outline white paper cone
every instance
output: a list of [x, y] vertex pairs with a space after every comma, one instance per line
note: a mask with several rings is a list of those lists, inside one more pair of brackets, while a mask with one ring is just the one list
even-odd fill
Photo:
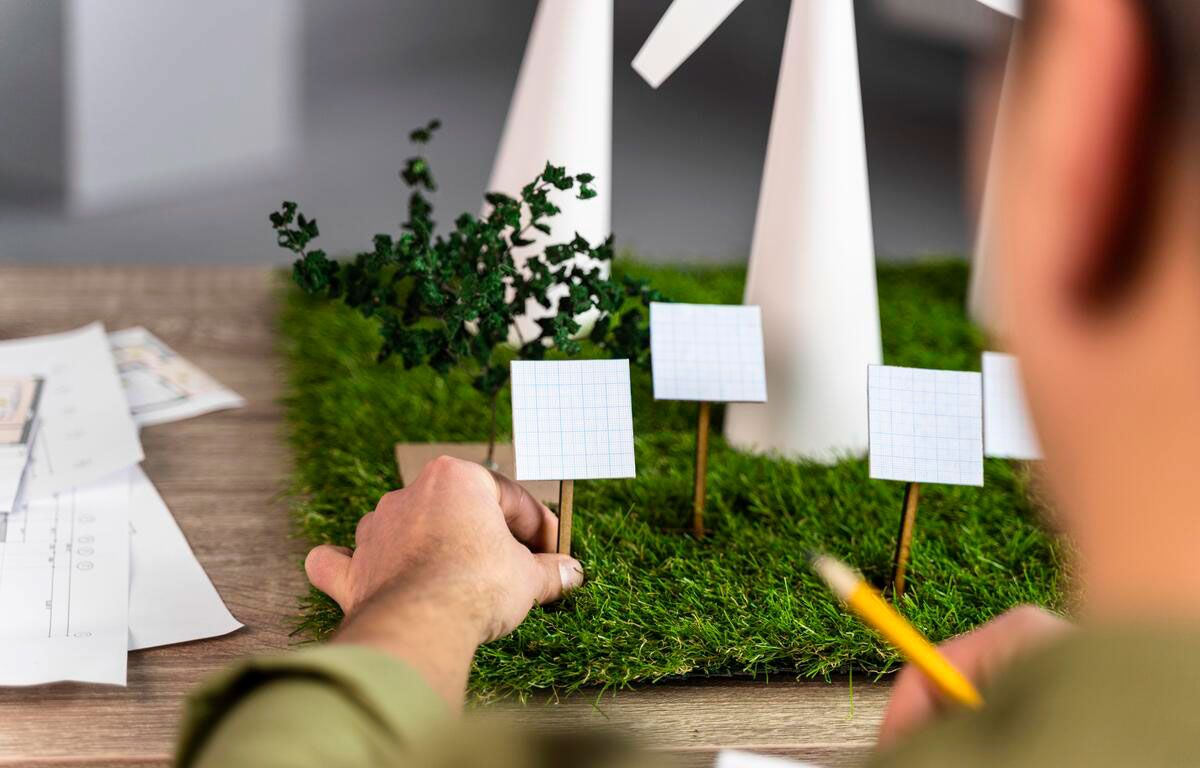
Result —
[[790, 13], [758, 207], [745, 301], [762, 307], [769, 403], [729, 405], [725, 432], [731, 443], [741, 448], [824, 461], [864, 452], [868, 444], [866, 367], [882, 362], [873, 241], [853, 5], [852, 0], [794, 0]]
[[[549, 221], [553, 232], [548, 237], [536, 232], [538, 246], [571, 240], [578, 232], [595, 245], [611, 234], [612, 66], [613, 0], [542, 0], [537, 10], [512, 99], [488, 189], [518, 197], [521, 189], [541, 171], [547, 162], [566, 167], [570, 174], [592, 173], [598, 197], [584, 201], [576, 199], [574, 191], [552, 196], [563, 212]], [[534, 338], [539, 332], [532, 319], [550, 314], [531, 302], [525, 320], [517, 326], [524, 339]]]

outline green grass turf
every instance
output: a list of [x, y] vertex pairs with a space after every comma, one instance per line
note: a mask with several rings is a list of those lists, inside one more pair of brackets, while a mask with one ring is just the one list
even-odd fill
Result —
[[[896, 667], [896, 656], [879, 638], [841, 610], [805, 567], [801, 554], [808, 547], [824, 548], [858, 566], [879, 586], [888, 579], [904, 485], [868, 480], [865, 459], [850, 459], [830, 468], [738, 453], [720, 439], [721, 408], [716, 409], [706, 520], [713, 533], [700, 543], [682, 531], [690, 517], [694, 404], [653, 401], [649, 373], [634, 370], [637, 479], [577, 483], [574, 547], [587, 572], [587, 584], [558, 605], [535, 609], [513, 634], [479, 651], [471, 687], [480, 699], [593, 686], [616, 687], [677, 677], [782, 674], [815, 678], [845, 672], [883, 673]], [[287, 408], [295, 460], [295, 511], [309, 541], [352, 545], [356, 520], [398, 483], [392, 448], [396, 441], [486, 440], [488, 408], [462, 374], [441, 378], [426, 369], [405, 372], [397, 363], [375, 364], [375, 326], [343, 308], [320, 303], [289, 289], [282, 325], [291, 377]], [[1055, 608], [1063, 606], [1062, 545], [1044, 531], [1029, 496], [1029, 470], [1018, 464], [989, 460], [983, 489], [930, 485], [923, 488], [903, 613], [934, 640], [963, 632], [1018, 603], [1031, 601]], [[982, 338], [964, 317], [965, 265], [949, 262], [879, 268], [885, 358], [888, 364], [978, 370]], [[676, 301], [735, 303], [742, 297], [743, 270], [650, 268], [626, 262], [618, 268], [647, 277]], [[315, 591], [304, 601], [301, 629], [314, 638], [329, 634], [341, 618], [335, 605]], [[499, 418], [503, 434], [511, 428], [506, 394]]]

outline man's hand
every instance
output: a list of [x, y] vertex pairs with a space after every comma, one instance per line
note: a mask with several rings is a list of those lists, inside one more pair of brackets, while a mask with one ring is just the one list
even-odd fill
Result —
[[[1017, 655], [1057, 638], [1071, 626], [1069, 622], [1040, 608], [1026, 605], [1014, 608], [974, 631], [948, 641], [939, 647], [948, 660], [978, 687], [985, 688], [1000, 670]], [[930, 721], [940, 712], [952, 707], [924, 673], [909, 664], [899, 673], [881, 729], [878, 744], [881, 748], [891, 745], [914, 729]]]
[[358, 522], [355, 550], [324, 545], [311, 550], [304, 564], [311, 583], [339, 603], [347, 617], [335, 641], [370, 645], [398, 656], [416, 667], [453, 705], [459, 704], [473, 652], [479, 644], [503, 636], [517, 627], [534, 604], [551, 602], [583, 583], [583, 567], [571, 557], [554, 554], [558, 519], [519, 485], [478, 465], [444, 456], [430, 462], [412, 485], [384, 496], [375, 509]]

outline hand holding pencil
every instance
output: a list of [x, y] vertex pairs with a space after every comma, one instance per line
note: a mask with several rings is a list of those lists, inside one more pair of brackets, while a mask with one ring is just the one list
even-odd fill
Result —
[[812, 567], [838, 597], [867, 624], [877, 631], [911, 663], [922, 670], [946, 697], [968, 708], [977, 710], [983, 707], [983, 699], [973, 684], [906, 620], [898, 613], [858, 574], [843, 563], [827, 555], [817, 554], [810, 556]]
[[976, 709], [983, 704], [974, 681], [988, 680], [1004, 668], [1015, 655], [1058, 637], [1072, 625], [1066, 620], [1039, 607], [1028, 605], [1018, 606], [973, 631], [934, 647], [905, 620], [851, 568], [829, 556], [813, 553], [809, 558], [814, 568], [840, 599], [867, 623], [878, 631], [912, 663], [898, 675], [880, 733], [879, 746], [886, 746], [936, 716], [947, 697], [961, 706]]

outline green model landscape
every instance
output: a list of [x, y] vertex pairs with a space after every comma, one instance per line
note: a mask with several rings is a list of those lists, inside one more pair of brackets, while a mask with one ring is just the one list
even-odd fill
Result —
[[[706, 514], [710, 536], [697, 542], [687, 531], [691, 510], [694, 404], [653, 401], [649, 372], [632, 369], [638, 478], [576, 484], [574, 553], [586, 567], [588, 583], [559, 604], [534, 610], [516, 632], [478, 652], [471, 685], [478, 698], [570, 691], [586, 686], [615, 687], [681, 677], [781, 674], [815, 678], [843, 672], [883, 673], [896, 667], [897, 657], [876, 635], [843, 612], [808, 570], [802, 555], [806, 548], [820, 547], [858, 566], [877, 586], [887, 583], [904, 484], [868, 480], [865, 458], [850, 457], [832, 468], [739, 453], [719, 439], [722, 409], [716, 408]], [[392, 450], [397, 441], [480, 441], [489, 438], [491, 402], [463, 369], [441, 375], [423, 366], [406, 371], [398, 358], [376, 363], [382, 339], [377, 325], [340, 303], [317, 300], [291, 286], [281, 321], [291, 379], [287, 405], [295, 461], [294, 496], [298, 525], [310, 542], [352, 545], [356, 520], [399, 483]], [[1063, 607], [1062, 544], [1044, 530], [1031, 497], [1031, 473], [1022, 463], [988, 460], [985, 488], [923, 485], [907, 591], [899, 607], [922, 631], [937, 640], [965, 631], [1019, 602]], [[886, 363], [895, 365], [978, 370], [983, 340], [963, 314], [967, 272], [961, 261], [879, 267], [879, 288]], [[743, 269], [646, 268], [625, 260], [616, 265], [623, 275], [644, 279], [674, 301], [735, 304], [742, 299]], [[302, 631], [315, 638], [335, 629], [341, 617], [334, 603], [314, 591], [303, 603]], [[499, 399], [498, 430], [502, 440], [510, 428], [507, 389]]]

